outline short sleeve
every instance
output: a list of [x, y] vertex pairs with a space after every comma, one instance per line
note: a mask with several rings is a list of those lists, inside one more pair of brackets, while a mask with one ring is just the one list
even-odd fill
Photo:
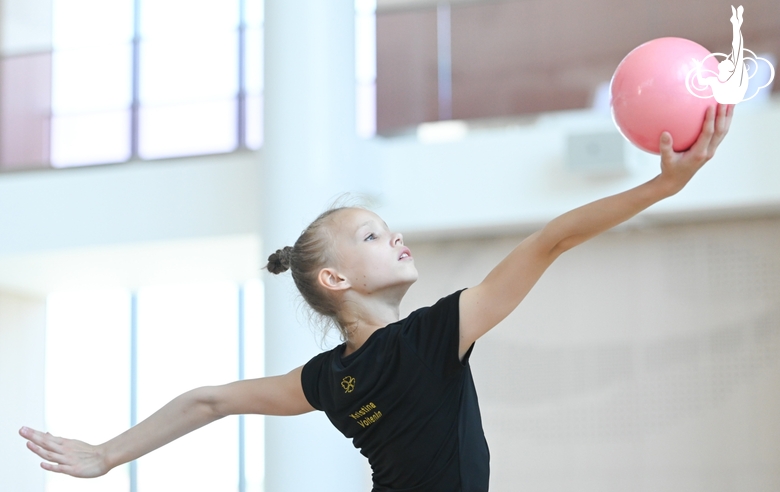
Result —
[[304, 365], [301, 374], [301, 383], [304, 394], [309, 403], [317, 410], [323, 410], [320, 394], [320, 380], [323, 375], [323, 366], [327, 360], [328, 351], [317, 355]]
[[466, 289], [461, 289], [439, 300], [432, 306], [418, 310], [409, 317], [409, 322], [404, 328], [404, 338], [411, 344], [413, 349], [428, 368], [433, 372], [446, 378], [460, 372], [466, 363], [470, 354], [470, 349], [461, 363], [458, 356], [460, 343], [459, 322], [459, 303], [460, 293]]

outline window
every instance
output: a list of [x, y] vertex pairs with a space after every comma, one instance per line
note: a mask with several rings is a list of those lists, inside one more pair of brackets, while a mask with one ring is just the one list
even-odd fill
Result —
[[[145, 287], [133, 293], [123, 290], [53, 293], [47, 300], [46, 428], [53, 433], [94, 443], [103, 442], [145, 418], [179, 394], [199, 386], [221, 384], [238, 379], [260, 377], [263, 371], [262, 318], [262, 283], [252, 281], [240, 287], [226, 282], [220, 283]], [[57, 474], [47, 474], [47, 492], [118, 491], [148, 492], [184, 489], [235, 490], [242, 492], [261, 492], [263, 479], [263, 420], [259, 415], [223, 419], [186, 436], [138, 460], [97, 479], [85, 481]], [[206, 459], [209, 467], [191, 466]]]
[[[11, 50], [13, 43], [4, 38], [0, 83], [0, 170], [52, 167], [66, 167], [192, 155], [228, 152], [240, 149], [258, 149], [262, 144], [262, 68], [263, 0], [201, 0], [195, 4], [182, 0], [51, 0], [52, 35], [45, 50], [38, 46], [31, 52]], [[9, 0], [11, 12], [20, 0]], [[38, 8], [49, 8], [38, 0]]]
[[[94, 444], [100, 443], [126, 430], [130, 421], [130, 386], [131, 354], [130, 350], [131, 306], [130, 292], [122, 290], [107, 290], [98, 292], [52, 293], [47, 300], [45, 414], [47, 430], [53, 434], [77, 439]], [[108, 492], [129, 490], [129, 466], [125, 466], [95, 480], [76, 480], [63, 475], [47, 473], [47, 492]]]

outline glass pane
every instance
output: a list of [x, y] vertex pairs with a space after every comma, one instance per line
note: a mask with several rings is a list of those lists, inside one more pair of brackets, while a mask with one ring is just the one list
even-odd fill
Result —
[[376, 84], [371, 83], [369, 84], [358, 84], [356, 88], [356, 129], [358, 136], [365, 138], [370, 138], [376, 134]]
[[237, 115], [235, 99], [221, 101], [177, 106], [149, 107], [140, 108], [140, 128], [139, 155], [145, 159], [202, 154], [228, 152], [235, 150], [237, 146]]
[[261, 27], [264, 22], [264, 0], [245, 0], [245, 22], [248, 27]]
[[40, 54], [7, 58], [0, 61], [0, 169], [12, 169], [38, 167], [47, 167], [49, 158], [51, 90], [51, 56], [47, 54]]
[[[246, 379], [264, 377], [264, 342], [263, 319], [263, 283], [256, 279], [246, 283], [244, 287], [244, 306], [245, 334], [244, 345], [245, 375]], [[246, 492], [262, 492], [264, 476], [264, 417], [259, 415], [246, 415], [245, 420], [245, 428]]]
[[377, 0], [355, 0], [355, 9], [356, 13], [361, 14], [374, 14], [376, 10]]
[[[78, 439], [97, 445], [127, 430], [130, 422], [130, 294], [125, 290], [106, 290], [102, 291], [54, 293], [47, 298], [45, 410], [47, 430], [53, 434]], [[126, 492], [129, 488], [128, 466], [126, 465], [102, 477], [89, 480], [79, 480], [53, 473], [46, 473], [46, 492]]]
[[236, 31], [229, 33], [188, 39], [175, 42], [145, 42], [141, 44], [140, 77], [140, 100], [143, 105], [157, 105], [210, 100], [234, 97], [238, 91], [238, 43]]
[[245, 32], [245, 88], [247, 93], [255, 95], [262, 93], [263, 89], [263, 70], [264, 66], [263, 59], [263, 28], [248, 28]]
[[100, 45], [104, 44], [130, 42], [133, 36], [134, 16], [134, 0], [52, 0], [53, 20], [53, 41], [55, 49]]
[[130, 157], [130, 133], [131, 119], [129, 110], [111, 112], [61, 116], [53, 116], [52, 122], [51, 162], [54, 167], [64, 167], [93, 164], [101, 164], [127, 161]]
[[245, 335], [245, 375], [246, 379], [263, 377], [265, 373], [264, 354], [264, 325], [263, 291], [264, 285], [260, 279], [254, 279], [247, 282], [244, 287], [244, 313]]
[[239, 0], [141, 0], [140, 4], [141, 38], [159, 40], [163, 42], [175, 42], [183, 36], [198, 36], [209, 35], [213, 32], [235, 30], [239, 24]]
[[[142, 288], [138, 294], [138, 414], [142, 420], [178, 395], [196, 387], [223, 384], [235, 380], [238, 374], [238, 296], [236, 285], [228, 283], [166, 286]], [[238, 421], [236, 416], [220, 420], [183, 437], [139, 459], [138, 464], [138, 490], [145, 492], [168, 492], [176, 490], [209, 491], [237, 490], [238, 484]]]
[[258, 96], [247, 96], [245, 100], [246, 118], [246, 134], [245, 136], [246, 146], [250, 149], [256, 150], [261, 148], [263, 143], [263, 95]]
[[372, 83], [376, 78], [376, 17], [372, 14], [361, 14], [355, 16], [355, 35], [356, 63], [356, 79], [362, 83]]
[[105, 46], [102, 42], [99, 47], [55, 52], [53, 56], [53, 75], [52, 110], [54, 114], [81, 113], [129, 108], [132, 101], [132, 46], [129, 44]]
[[50, 0], [3, 0], [0, 4], [0, 53], [5, 56], [51, 51], [52, 46], [52, 16]]

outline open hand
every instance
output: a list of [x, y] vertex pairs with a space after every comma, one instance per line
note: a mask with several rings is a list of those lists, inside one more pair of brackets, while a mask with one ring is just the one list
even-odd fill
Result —
[[731, 122], [735, 105], [716, 104], [718, 106], [709, 106], [707, 110], [701, 132], [697, 140], [690, 149], [682, 153], [674, 152], [672, 138], [670, 132], [662, 132], [660, 139], [660, 148], [662, 173], [660, 177], [667, 185], [671, 194], [679, 192], [702, 166], [714, 156], [716, 150], [728, 132]]
[[36, 454], [47, 461], [41, 463], [41, 467], [50, 471], [67, 474], [75, 477], [90, 478], [105, 475], [109, 470], [100, 447], [92, 445], [76, 440], [61, 438], [29, 428], [23, 427], [19, 432], [22, 437], [28, 439], [27, 447]]

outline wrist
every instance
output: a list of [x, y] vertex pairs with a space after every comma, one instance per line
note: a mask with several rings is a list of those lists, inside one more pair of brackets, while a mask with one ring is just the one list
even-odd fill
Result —
[[650, 182], [656, 187], [658, 192], [662, 199], [670, 197], [682, 190], [687, 183], [687, 181], [683, 182], [671, 178], [664, 174], [659, 174]]
[[111, 441], [107, 442], [96, 446], [96, 452], [101, 470], [104, 475], [106, 473], [122, 463], [121, 460], [110, 446]]

